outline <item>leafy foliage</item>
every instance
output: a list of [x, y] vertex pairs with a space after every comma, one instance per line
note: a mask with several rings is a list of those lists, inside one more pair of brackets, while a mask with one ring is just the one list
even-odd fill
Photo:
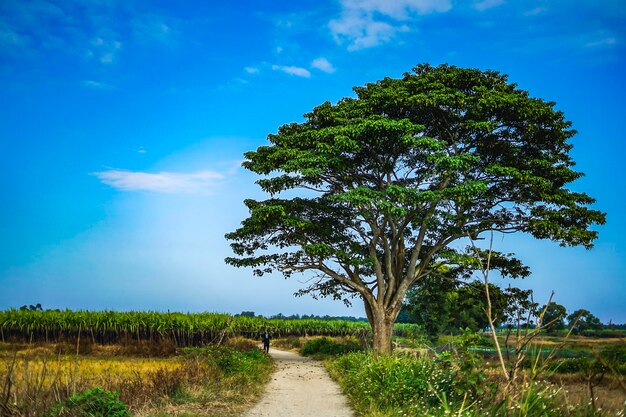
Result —
[[119, 400], [119, 394], [115, 393], [97, 387], [80, 393], [75, 394], [63, 401], [58, 403], [54, 406], [46, 413], [46, 417], [131, 417], [131, 414], [125, 404]]
[[352, 397], [358, 396], [360, 402], [367, 404], [376, 403], [381, 409], [406, 406], [407, 404], [416, 403], [422, 405], [437, 405], [439, 401], [435, 392], [445, 395], [449, 398], [454, 396], [455, 374], [453, 370], [444, 364], [439, 364], [427, 358], [416, 358], [409, 356], [398, 355], [388, 356], [375, 356], [370, 353], [352, 353], [341, 357], [332, 364], [332, 370], [334, 374], [342, 376], [348, 395]]
[[565, 307], [552, 301], [549, 305], [541, 307], [541, 310], [545, 310], [543, 321], [547, 326], [547, 330], [551, 332], [562, 330], [566, 328], [565, 323], [565, 319], [567, 315], [567, 311]]
[[[605, 214], [587, 207], [595, 201], [588, 195], [568, 190], [565, 186], [583, 175], [574, 171], [568, 141], [575, 133], [561, 112], [554, 110], [554, 103], [532, 98], [497, 72], [442, 66], [420, 65], [401, 79], [386, 78], [354, 89], [357, 98], [345, 98], [334, 104], [324, 103], [305, 115], [306, 122], [286, 124], [268, 136], [270, 144], [246, 153], [244, 167], [263, 177], [256, 182], [271, 196], [266, 201], [244, 200], [250, 214], [239, 229], [226, 235], [236, 256], [225, 260], [236, 267], [251, 267], [256, 275], [280, 270], [287, 278], [295, 272], [313, 271], [318, 279], [300, 292], [331, 297], [349, 303], [353, 296], [361, 297], [373, 326], [375, 349], [389, 351], [391, 326], [398, 314], [406, 292], [413, 284], [446, 268], [477, 269], [476, 256], [452, 244], [468, 237], [477, 238], [484, 232], [526, 232], [539, 239], [551, 239], [563, 245], [580, 245], [589, 248], [598, 234], [589, 226], [605, 223]], [[514, 262], [502, 253], [503, 263]], [[286, 190], [301, 191], [284, 196]]]
[[603, 326], [600, 320], [594, 315], [586, 309], [578, 309], [568, 316], [568, 321], [571, 327], [573, 325], [573, 333], [580, 334], [588, 330], [601, 330]]
[[258, 349], [253, 349], [245, 351], [239, 351], [230, 349], [216, 348], [211, 349], [210, 357], [214, 360], [225, 375], [240, 374], [257, 374], [256, 369], [257, 368], [270, 362], [269, 358]]
[[[435, 276], [426, 278], [422, 283], [408, 291], [404, 306], [404, 310], [408, 313], [408, 319], [412, 322], [423, 325], [431, 341], [435, 342], [442, 333], [458, 333], [462, 329], [468, 329], [474, 332], [482, 331], [489, 325], [485, 312], [487, 303], [484, 283], [479, 281], [465, 282]], [[514, 287], [501, 288], [493, 284], [489, 284], [489, 289], [495, 326], [503, 325], [514, 326], [527, 320], [534, 317], [537, 311], [537, 305], [532, 300], [532, 292]]]
[[505, 290], [507, 302], [504, 312], [505, 322], [506, 326], [510, 329], [514, 328], [519, 329], [523, 327], [531, 328], [536, 325], [536, 320], [539, 318], [540, 312], [538, 303], [534, 302], [532, 290], [524, 290], [514, 287], [509, 287]]
[[323, 337], [307, 341], [301, 350], [301, 353], [306, 356], [313, 356], [317, 355], [328, 356], [334, 356], [364, 350], [357, 340], [349, 339], [342, 342], [338, 342], [326, 337]]
[[35, 304], [37, 305], [24, 305], [20, 307], [20, 310], [40, 311], [44, 310], [43, 309], [41, 304], [39, 303]]
[[[485, 313], [486, 301], [484, 284], [478, 281], [474, 281], [467, 284], [437, 277], [427, 277], [420, 286], [416, 286], [408, 292], [404, 307], [412, 321], [423, 325], [431, 341], [436, 342], [437, 338], [445, 332], [451, 332], [458, 333], [459, 329], [467, 328], [475, 332], [482, 330], [487, 327], [488, 323]], [[505, 319], [505, 311], [508, 301], [505, 293], [497, 286], [490, 284], [490, 292], [493, 308], [497, 319], [496, 324], [502, 324]]]
[[[331, 373], [339, 382], [358, 414], [369, 417], [380, 416], [392, 417], [421, 416], [443, 417], [448, 416], [471, 417], [600, 417], [614, 415], [594, 408], [588, 404], [568, 404], [565, 393], [558, 387], [531, 378], [520, 385], [518, 390], [503, 397], [502, 386], [495, 379], [489, 383], [485, 380], [487, 368], [476, 357], [467, 356], [462, 348], [460, 352], [445, 352], [434, 358], [426, 356], [417, 357], [399, 354], [385, 356], [362, 353], [352, 353], [333, 360], [328, 366]], [[472, 346], [475, 335], [467, 331], [461, 338], [466, 348]], [[582, 364], [592, 364], [588, 358], [578, 360]]]

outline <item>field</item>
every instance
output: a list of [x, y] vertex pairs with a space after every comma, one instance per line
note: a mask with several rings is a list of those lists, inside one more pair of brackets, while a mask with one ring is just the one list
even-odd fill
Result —
[[54, 404], [78, 393], [97, 387], [117, 393], [133, 414], [139, 416], [162, 416], [183, 414], [189, 416], [235, 416], [258, 396], [272, 369], [271, 360], [250, 344], [237, 344], [235, 340], [224, 346], [216, 347], [171, 349], [170, 345], [129, 342], [112, 345], [99, 345], [88, 342], [74, 346], [68, 344], [39, 342], [30, 344], [10, 343], [0, 343], [0, 387], [4, 402], [0, 401], [0, 416], [41, 416]]
[[274, 346], [325, 359], [331, 373], [340, 383], [358, 415], [370, 417], [455, 415], [468, 417], [487, 416], [623, 416], [626, 397], [624, 378], [626, 371], [626, 338], [624, 333], [614, 332], [603, 337], [540, 336], [528, 346], [528, 355], [521, 367], [519, 389], [506, 399], [502, 395], [502, 381], [490, 337], [473, 334], [441, 337], [438, 344], [429, 346], [419, 327], [414, 325], [396, 325], [394, 342], [396, 353], [390, 357], [377, 357], [369, 353], [370, 330], [368, 323], [331, 320], [283, 320], [210, 313], [194, 314], [146, 312], [9, 311], [0, 312], [0, 416], [75, 415], [44, 413], [55, 405], [61, 408], [78, 394], [104, 402], [101, 391], [88, 391], [98, 387], [113, 393], [105, 401], [120, 402], [132, 415], [162, 417], [173, 415], [222, 417], [241, 415], [259, 396], [273, 369], [272, 361], [257, 349], [259, 333], [266, 330], [272, 333]]
[[[94, 343], [111, 344], [130, 339], [153, 342], [171, 342], [178, 347], [201, 346], [218, 343], [226, 337], [241, 336], [255, 339], [263, 331], [270, 331], [275, 337], [288, 336], [311, 336], [318, 335], [367, 337], [371, 331], [368, 323], [331, 320], [297, 320], [267, 319], [260, 317], [232, 316], [227, 314], [209, 313], [198, 313], [122, 312], [54, 311], [0, 310], [0, 341], [48, 342], [62, 340], [89, 340]], [[407, 324], [396, 324], [396, 331], [401, 335], [407, 335], [417, 330], [418, 326]]]
[[[37, 416], [57, 402], [90, 388], [99, 387], [119, 393], [121, 400], [137, 415], [177, 415], [184, 412], [188, 415], [235, 415], [256, 398], [272, 367], [271, 361], [255, 347], [260, 332], [268, 330], [276, 338], [292, 338], [319, 336], [351, 336], [365, 343], [370, 332], [369, 325], [363, 322], [316, 320], [284, 320], [211, 313], [192, 314], [147, 312], [113, 312], [7, 310], [0, 313], [0, 402], [7, 415]], [[417, 330], [415, 325], [397, 325], [398, 334], [406, 336]]]

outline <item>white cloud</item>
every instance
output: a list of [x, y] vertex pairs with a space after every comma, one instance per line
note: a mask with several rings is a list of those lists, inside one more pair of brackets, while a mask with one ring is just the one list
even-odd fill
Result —
[[357, 50], [376, 46], [388, 42], [399, 33], [409, 31], [409, 26], [404, 23], [413, 19], [415, 15], [423, 15], [447, 12], [452, 8], [451, 0], [398, 0], [394, 1], [384, 0], [341, 0], [342, 10], [340, 18], [331, 20], [328, 25], [337, 43], [348, 42], [348, 50]]
[[245, 67], [244, 69], [246, 73], [250, 74], [254, 74], [259, 73], [259, 68], [253, 67]]
[[114, 88], [112, 85], [105, 83], [92, 80], [83, 80], [81, 83], [83, 86], [89, 88], [94, 89], [109, 90]]
[[103, 37], [98, 37], [92, 40], [90, 49], [88, 51], [88, 57], [97, 59], [99, 61], [104, 64], [109, 64], [113, 63], [116, 59], [117, 55], [122, 47], [122, 43], [119, 41], [107, 39]]
[[536, 8], [529, 10], [523, 14], [526, 16], [534, 16], [539, 15], [547, 11], [548, 10], [544, 7], [536, 7]]
[[160, 14], [147, 13], [146, 8], [139, 8], [134, 4], [117, 0], [75, 1], [49, 0], [0, 2], [0, 49], [5, 49], [25, 55], [35, 55], [52, 52], [75, 60], [76, 56], [85, 57], [101, 64], [110, 65], [119, 61], [121, 49], [133, 49], [137, 46], [144, 47], [155, 43], [160, 47], [167, 44], [174, 44], [180, 32], [181, 23], [178, 19]]
[[26, 42], [24, 38], [15, 31], [8, 27], [2, 27], [2, 22], [0, 22], [0, 47], [5, 46], [13, 48], [18, 48], [23, 46]]
[[114, 59], [114, 57], [112, 53], [104, 53], [100, 58], [100, 62], [105, 64], [112, 63]]
[[353, 51], [373, 47], [388, 42], [399, 32], [408, 30], [407, 26], [396, 27], [386, 22], [375, 21], [370, 17], [365, 17], [354, 15], [352, 16], [346, 16], [340, 20], [331, 21], [329, 25], [337, 42], [342, 44], [343, 40], [349, 40], [348, 50]]
[[148, 191], [162, 193], [190, 193], [192, 194], [209, 191], [217, 185], [224, 176], [220, 173], [212, 171], [201, 171], [190, 173], [161, 172], [157, 173], [136, 172], [123, 170], [112, 170], [93, 173], [103, 183], [121, 191]]
[[474, 2], [473, 7], [475, 9], [479, 11], [483, 11], [491, 8], [499, 6], [505, 3], [505, 0], [482, 0]]
[[336, 70], [332, 64], [325, 58], [323, 56], [312, 61], [311, 66], [313, 68], [315, 68], [327, 73], [332, 73], [336, 71]]
[[612, 37], [609, 37], [598, 40], [589, 42], [585, 44], [585, 47], [590, 48], [600, 47], [605, 46], [610, 46], [615, 45], [617, 41], [616, 38]]
[[300, 77], [309, 78], [310, 78], [311, 74], [310, 73], [307, 69], [301, 67], [291, 66], [286, 66], [272, 65], [272, 69], [274, 70], [281, 71], [288, 74]]
[[155, 42], [161, 44], [171, 44], [173, 41], [176, 34], [172, 27], [172, 24], [166, 21], [163, 17], [154, 15], [143, 15], [136, 17], [130, 22], [133, 29], [133, 34], [135, 39], [140, 42]]
[[370, 13], [376, 12], [393, 18], [397, 20], [407, 20], [413, 12], [422, 15], [438, 12], [443, 12], [448, 11], [451, 7], [450, 1], [446, 0], [397, 0], [393, 1], [385, 0], [342, 0], [343, 7], [347, 10], [358, 10]]

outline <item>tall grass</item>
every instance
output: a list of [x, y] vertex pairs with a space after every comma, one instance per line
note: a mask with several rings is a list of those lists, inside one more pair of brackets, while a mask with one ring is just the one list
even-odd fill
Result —
[[567, 393], [557, 386], [530, 378], [519, 384], [516, 391], [502, 396], [502, 381], [495, 378], [489, 382], [473, 376], [460, 357], [446, 357], [414, 356], [405, 354], [383, 355], [379, 356], [360, 352], [347, 354], [327, 363], [330, 373], [340, 384], [358, 414], [363, 417], [439, 417], [448, 416], [471, 417], [576, 417], [623, 416], [624, 410], [614, 410], [612, 415], [595, 409], [589, 404], [573, 404], [568, 401]]
[[351, 353], [341, 357], [334, 362], [331, 367], [333, 374], [342, 380], [349, 396], [358, 400], [360, 406], [376, 404], [380, 409], [393, 409], [397, 408], [439, 404], [438, 394], [449, 398], [454, 398], [455, 375], [452, 369], [429, 359], [418, 358], [406, 355], [385, 355], [375, 356], [370, 353]]
[[[260, 393], [261, 388], [272, 370], [271, 360], [257, 349], [242, 351], [223, 346], [221, 347], [184, 349], [179, 355], [167, 358], [154, 358], [55, 354], [51, 349], [44, 347], [11, 351], [7, 349], [0, 352], [0, 416], [43, 416], [50, 407], [76, 393], [96, 387], [119, 393], [120, 399], [139, 415], [149, 415], [164, 407], [183, 407], [182, 403], [193, 403], [208, 410], [237, 409]], [[216, 411], [215, 415], [223, 415]]]

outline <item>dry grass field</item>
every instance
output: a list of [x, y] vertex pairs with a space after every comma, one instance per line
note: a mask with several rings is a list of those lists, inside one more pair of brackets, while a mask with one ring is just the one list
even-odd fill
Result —
[[[125, 345], [113, 345], [109, 346], [87, 345], [77, 348], [68, 344], [42, 343], [35, 345], [0, 343], [0, 393], [7, 401], [8, 407], [15, 416], [40, 416], [55, 403], [68, 397], [74, 393], [97, 387], [119, 393], [120, 398], [136, 416], [166, 416], [174, 415], [197, 416], [236, 416], [249, 405], [259, 394], [272, 368], [271, 361], [259, 352], [239, 343], [236, 350], [229, 347], [184, 349], [166, 353], [150, 354], [151, 346]], [[159, 347], [152, 346], [152, 350], [160, 351]]]

